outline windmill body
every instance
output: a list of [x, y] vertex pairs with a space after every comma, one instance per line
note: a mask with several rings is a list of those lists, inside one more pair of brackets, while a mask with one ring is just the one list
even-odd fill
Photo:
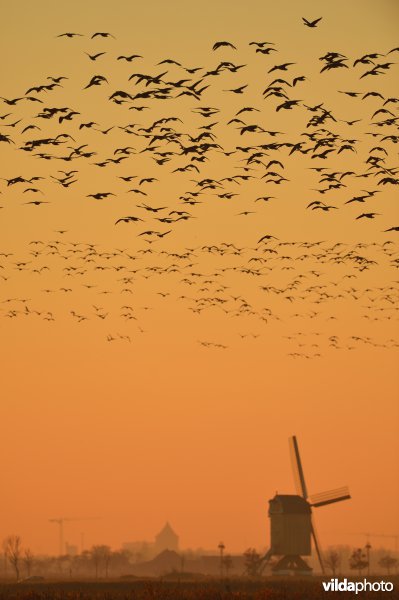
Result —
[[296, 495], [276, 495], [273, 499], [269, 500], [269, 509], [271, 540], [271, 548], [274, 555], [300, 555], [307, 556], [311, 555], [311, 510], [308, 502], [301, 497]]
[[312, 516], [312, 508], [323, 506], [350, 498], [348, 487], [344, 487], [309, 497], [306, 485], [296, 436], [289, 439], [293, 468], [298, 494], [294, 495], [276, 494], [269, 502], [270, 534], [270, 548], [264, 558], [264, 566], [273, 557], [278, 558], [271, 569], [274, 574], [311, 574], [312, 570], [302, 557], [312, 555], [312, 542], [317, 555], [321, 570], [324, 575], [324, 566], [321, 548], [317, 536]]

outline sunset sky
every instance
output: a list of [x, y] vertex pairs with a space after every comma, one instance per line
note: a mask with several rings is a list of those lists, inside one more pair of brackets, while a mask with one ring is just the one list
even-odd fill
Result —
[[[0, 262], [1, 458], [0, 539], [15, 532], [34, 553], [58, 553], [58, 530], [51, 517], [90, 518], [65, 524], [65, 541], [79, 546], [84, 531], [85, 548], [101, 542], [118, 549], [124, 541], [151, 540], [168, 520], [180, 538], [181, 547], [216, 549], [221, 539], [230, 553], [269, 547], [268, 501], [276, 493], [295, 493], [287, 439], [297, 434], [309, 491], [313, 494], [348, 484], [352, 500], [314, 510], [321, 545], [364, 543], [363, 533], [399, 534], [398, 231], [386, 231], [398, 226], [398, 3], [394, 0], [321, 3], [314, 0], [283, 3], [259, 0], [188, 3], [181, 0], [141, 2], [98, 0], [29, 3], [17, 0], [2, 7], [2, 70], [0, 96]], [[71, 109], [71, 120], [59, 121], [69, 110], [46, 117], [45, 108]], [[376, 544], [394, 548], [393, 540], [376, 537]], [[317, 125], [308, 122], [325, 111], [331, 114]], [[58, 87], [28, 91], [62, 78]], [[323, 19], [312, 29], [301, 18]], [[346, 66], [319, 71], [338, 59]], [[163, 76], [155, 83], [132, 75]], [[214, 109], [211, 117], [198, 114], [203, 107]], [[287, 100], [297, 100], [297, 106], [278, 108]], [[353, 65], [357, 59], [376, 52], [377, 56]], [[234, 44], [212, 50], [218, 40]], [[86, 88], [95, 75], [107, 78]], [[142, 220], [116, 223], [119, 219], [133, 216]], [[379, 63], [378, 73], [360, 77]], [[113, 37], [91, 36], [96, 32], [110, 32]], [[66, 32], [82, 34], [76, 37], [56, 37]], [[119, 56], [141, 55], [129, 62]], [[202, 143], [216, 146], [192, 151]], [[241, 131], [252, 124], [257, 131]]]

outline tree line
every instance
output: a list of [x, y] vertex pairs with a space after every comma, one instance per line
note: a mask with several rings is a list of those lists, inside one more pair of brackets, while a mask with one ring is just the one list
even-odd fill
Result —
[[[91, 549], [83, 551], [79, 554], [44, 557], [45, 556], [35, 556], [29, 547], [24, 547], [20, 535], [13, 534], [6, 537], [2, 542], [3, 556], [3, 573], [6, 578], [12, 576], [19, 582], [23, 575], [25, 579], [31, 577], [33, 572], [50, 574], [55, 576], [72, 578], [82, 576], [88, 576], [107, 579], [110, 575], [129, 574], [132, 566], [132, 553], [124, 549], [114, 551], [108, 545], [93, 545]], [[324, 565], [333, 577], [345, 570], [349, 569], [361, 576], [365, 573], [370, 574], [371, 562], [370, 553], [371, 546], [367, 545], [363, 548], [356, 548], [348, 553], [348, 548], [340, 547], [331, 547], [324, 555]], [[244, 565], [244, 575], [254, 579], [259, 578], [262, 574], [265, 566], [262, 555], [255, 548], [249, 548], [243, 553]], [[372, 566], [374, 571], [376, 566], [385, 571], [388, 576], [399, 569], [399, 560], [385, 549], [374, 553]], [[234, 562], [232, 556], [222, 552], [220, 558], [220, 577], [230, 577]], [[268, 563], [268, 569], [274, 565], [273, 560]]]

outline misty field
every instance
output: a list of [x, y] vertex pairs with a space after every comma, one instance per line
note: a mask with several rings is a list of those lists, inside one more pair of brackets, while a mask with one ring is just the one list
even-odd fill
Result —
[[[0, 600], [185, 600], [315, 600], [320, 598], [335, 599], [343, 595], [338, 592], [324, 592], [320, 579], [312, 579], [311, 581], [293, 580], [254, 581], [238, 580], [227, 582], [212, 581], [190, 582], [144, 581], [123, 582], [119, 581], [107, 582], [43, 582], [31, 584], [0, 584]], [[346, 599], [359, 598], [374, 599], [387, 598], [399, 598], [397, 577], [391, 579], [394, 583], [395, 589], [391, 592], [369, 592], [356, 594], [348, 592], [343, 594]]]

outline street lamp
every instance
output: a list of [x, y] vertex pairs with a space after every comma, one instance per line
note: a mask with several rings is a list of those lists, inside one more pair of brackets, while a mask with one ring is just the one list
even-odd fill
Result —
[[369, 541], [368, 541], [365, 547], [366, 551], [367, 559], [367, 575], [370, 576], [370, 551], [372, 547]]
[[224, 543], [222, 542], [220, 542], [218, 546], [218, 548], [220, 552], [220, 574], [221, 580], [223, 577], [223, 554], [225, 547]]

